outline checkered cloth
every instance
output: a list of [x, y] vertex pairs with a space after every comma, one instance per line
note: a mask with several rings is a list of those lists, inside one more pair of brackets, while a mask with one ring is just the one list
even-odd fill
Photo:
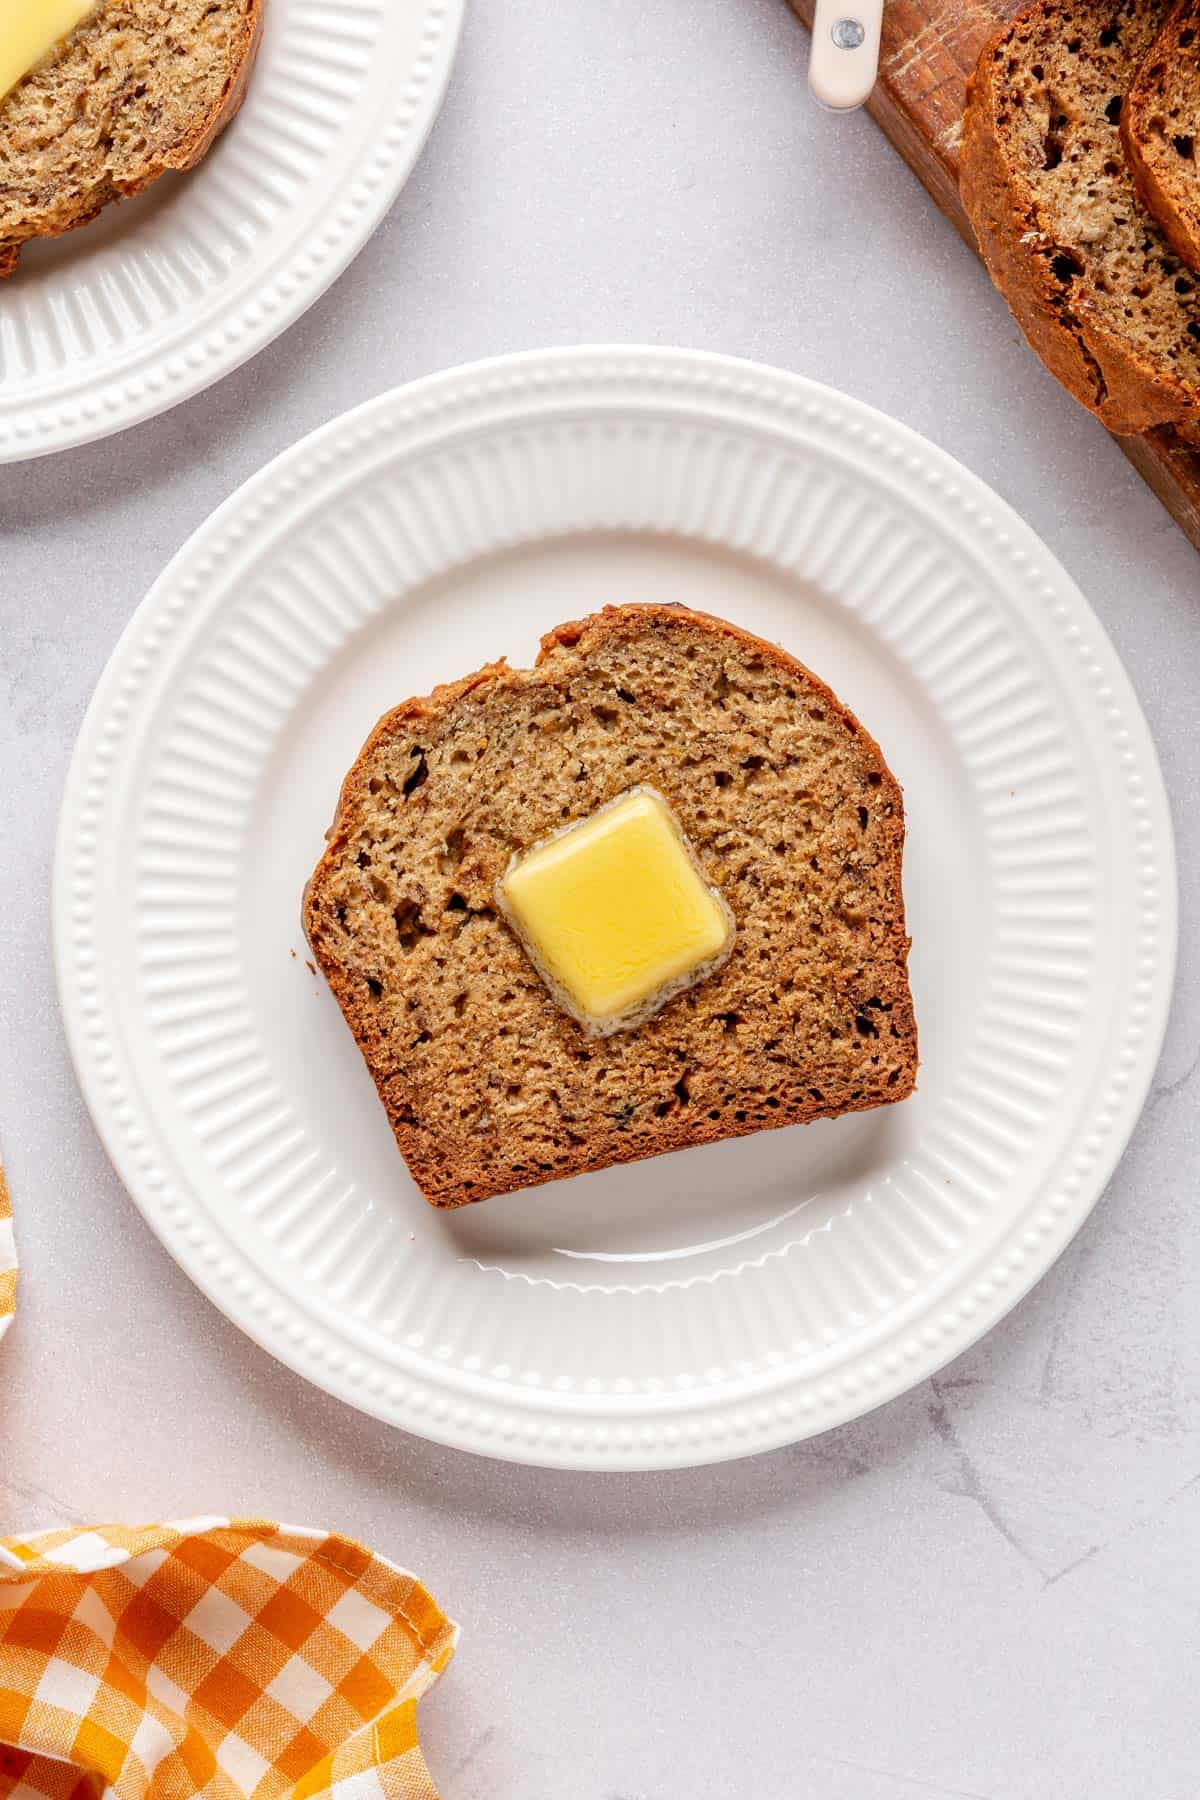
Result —
[[143, 1800], [174, 1800], [200, 1792], [211, 1800], [323, 1800], [437, 1800], [416, 1736], [416, 1704], [452, 1655], [457, 1633], [415, 1578], [345, 1538], [269, 1522], [205, 1518], [168, 1525], [48, 1531], [27, 1540], [0, 1540], [0, 1800]]
[[12, 1321], [16, 1302], [17, 1262], [10, 1201], [3, 1172], [0, 1168], [0, 1338], [2, 1338]]

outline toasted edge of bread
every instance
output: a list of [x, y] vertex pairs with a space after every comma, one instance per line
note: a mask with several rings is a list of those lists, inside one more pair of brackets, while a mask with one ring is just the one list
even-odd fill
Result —
[[[1122, 141], [1140, 198], [1180, 257], [1195, 271], [1200, 271], [1200, 176], [1195, 159], [1195, 138], [1200, 135], [1200, 4], [1195, 0], [1180, 0], [1140, 65], [1120, 112]], [[1186, 132], [1187, 154], [1176, 153], [1169, 112], [1181, 108], [1190, 130]], [[1179, 82], [1190, 72], [1197, 87], [1190, 109], [1181, 94], [1179, 102], [1172, 103], [1170, 83]]]

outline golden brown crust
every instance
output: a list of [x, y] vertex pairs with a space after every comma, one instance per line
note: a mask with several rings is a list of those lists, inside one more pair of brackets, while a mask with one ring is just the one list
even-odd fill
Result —
[[216, 139], [232, 122], [244, 102], [262, 40], [266, 0], [247, 0], [239, 52], [233, 77], [221, 102], [212, 108], [207, 116], [198, 121], [195, 131], [172, 154], [164, 159], [162, 168], [141, 182], [135, 191], [141, 191], [167, 169], [186, 171], [198, 165], [208, 153]]
[[1045, 17], [1066, 13], [1057, 0], [1034, 0], [991, 38], [968, 85], [960, 168], [960, 193], [989, 271], [1034, 350], [1068, 391], [1116, 433], [1135, 434], [1161, 424], [1189, 425], [1200, 419], [1200, 395], [1193, 384], [1172, 378], [1164, 363], [1139, 352], [1134, 342], [1107, 328], [1090, 298], [1083, 266], [1064, 281], [1055, 266], [1077, 255], [1078, 246], [1059, 242], [1048, 229], [1036, 196], [1016, 158], [1012, 133], [999, 123], [1011, 94], [1010, 57], [1021, 58], [1024, 37]]
[[[1200, 181], [1197, 177], [1194, 138], [1200, 130], [1200, 117], [1195, 114], [1195, 95], [1182, 89], [1195, 86], [1200, 38], [1200, 5], [1197, 0], [1182, 0], [1168, 18], [1127, 93], [1121, 112], [1121, 138], [1140, 198], [1180, 257], [1194, 270], [1200, 271]], [[1188, 135], [1187, 154], [1176, 158], [1170, 146], [1175, 135], [1170, 113], [1177, 109], [1181, 116], [1175, 121]]]
[[136, 180], [112, 182], [105, 177], [86, 192], [67, 198], [58, 210], [42, 213], [28, 230], [8, 230], [0, 241], [0, 281], [16, 272], [23, 245], [35, 238], [54, 238], [91, 223], [108, 204], [140, 194], [168, 171], [181, 172], [196, 167], [241, 108], [261, 42], [266, 0], [245, 0], [229, 81], [219, 100], [196, 118], [187, 134], [145, 169]]
[[[452, 1207], [525, 1186], [768, 1128], [861, 1110], [906, 1097], [914, 1086], [917, 1062], [916, 1031], [906, 973], [907, 939], [901, 883], [904, 826], [901, 794], [878, 745], [824, 683], [789, 653], [723, 620], [677, 607], [626, 605], [560, 626], [545, 636], [534, 669], [513, 671], [502, 661], [395, 708], [379, 721], [344, 781], [325, 852], [305, 890], [302, 919], [312, 950], [363, 1052], [402, 1153], [418, 1186], [434, 1206]], [[840, 1093], [834, 1103], [814, 1087], [791, 1085], [785, 1098], [768, 1101], [771, 1111], [676, 1109], [655, 1120], [652, 1140], [633, 1145], [619, 1122], [592, 1126], [584, 1140], [544, 1169], [523, 1165], [516, 1181], [498, 1146], [428, 1128], [417, 1115], [410, 1084], [390, 1053], [384, 1055], [370, 1001], [365, 1001], [362, 968], [350, 966], [329, 925], [339, 907], [350, 851], [378, 782], [381, 757], [393, 743], [409, 744], [415, 726], [428, 744], [426, 727], [457, 711], [468, 697], [509, 686], [516, 697], [535, 689], [557, 697], [563, 680], [623, 636], [631, 640], [674, 625], [689, 625], [729, 641], [730, 649], [774, 670], [783, 680], [801, 684], [806, 704], [826, 708], [855, 740], [864, 781], [869, 781], [883, 847], [878, 856], [888, 915], [871, 960], [871, 1001], [890, 1019], [897, 1065], [887, 1092]], [[549, 1039], [577, 1042], [578, 1028], [558, 1012], [535, 978], [540, 1031]], [[618, 1056], [611, 1039], [589, 1047], [589, 1057]], [[661, 1019], [630, 1036], [651, 1035], [665, 1020]]]

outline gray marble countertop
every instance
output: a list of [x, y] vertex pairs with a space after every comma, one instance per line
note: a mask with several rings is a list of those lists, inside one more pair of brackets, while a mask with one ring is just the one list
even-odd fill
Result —
[[[0, 1532], [62, 1520], [143, 1519], [226, 1509], [340, 1526], [421, 1571], [464, 1630], [460, 1654], [422, 1715], [428, 1754], [447, 1800], [636, 1800], [734, 1794], [765, 1800], [911, 1800], [922, 1793], [1006, 1800], [1181, 1800], [1200, 1791], [1200, 1207], [1197, 1203], [1200, 995], [1192, 929], [1200, 864], [1195, 695], [1200, 658], [1200, 560], [1110, 441], [1040, 370], [981, 270], [867, 118], [818, 112], [805, 93], [806, 38], [781, 0], [474, 0], [450, 97], [413, 181], [366, 251], [303, 321], [238, 374], [163, 418], [99, 445], [0, 472], [0, 1134], [15, 1196], [25, 1272], [21, 1318], [0, 1354]], [[296, 437], [381, 389], [464, 359], [541, 344], [624, 339], [711, 347], [766, 360], [845, 388], [925, 433], [988, 481], [1034, 525], [1089, 596], [1127, 664], [1159, 743], [1179, 835], [1183, 923], [1178, 998], [1153, 1096], [1105, 1197], [1059, 1265], [1005, 1323], [937, 1380], [875, 1415], [799, 1448], [711, 1470], [640, 1478], [551, 1474], [472, 1459], [396, 1434], [311, 1390], [227, 1325], [160, 1250], [109, 1169], [70, 1072], [52, 981], [47, 904], [56, 809], [80, 716], [117, 635], [168, 556], [229, 492]]]

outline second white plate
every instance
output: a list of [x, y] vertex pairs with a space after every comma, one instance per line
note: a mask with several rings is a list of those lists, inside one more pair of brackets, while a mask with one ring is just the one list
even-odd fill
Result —
[[199, 167], [186, 176], [166, 176], [140, 197], [108, 207], [94, 223], [59, 239], [27, 246], [18, 273], [0, 285], [0, 463], [36, 456], [103, 437], [158, 414], [211, 384], [259, 351], [312, 304], [360, 249], [406, 181], [441, 104], [460, 31], [465, 0], [267, 0], [262, 45], [242, 109]]
[[[109, 1150], [150, 1223], [203, 1288], [261, 1343], [328, 1390], [408, 1428], [472, 1450], [552, 1464], [610, 1468], [679, 1465], [763, 1449], [843, 1421], [926, 1377], [998, 1319], [1050, 1264], [1093, 1205], [1137, 1115], [1157, 1056], [1171, 988], [1175, 935], [1174, 855], [1162, 780], [1135, 697], [1097, 621], [1060, 567], [997, 498], [930, 445], [857, 403], [784, 373], [688, 352], [561, 351], [470, 367], [379, 399], [297, 445], [235, 495], [184, 548], [139, 610], [99, 686], [76, 751], [62, 817], [54, 903], [61, 997], [81, 1081]], [[415, 1192], [336, 1004], [306, 965], [297, 911], [345, 770], [382, 710], [499, 654], [527, 661], [542, 630], [612, 600], [683, 599], [782, 642], [827, 679], [878, 738], [907, 795], [906, 888], [922, 1060], [919, 1094], [901, 1107], [727, 1143], [438, 1215]]]

